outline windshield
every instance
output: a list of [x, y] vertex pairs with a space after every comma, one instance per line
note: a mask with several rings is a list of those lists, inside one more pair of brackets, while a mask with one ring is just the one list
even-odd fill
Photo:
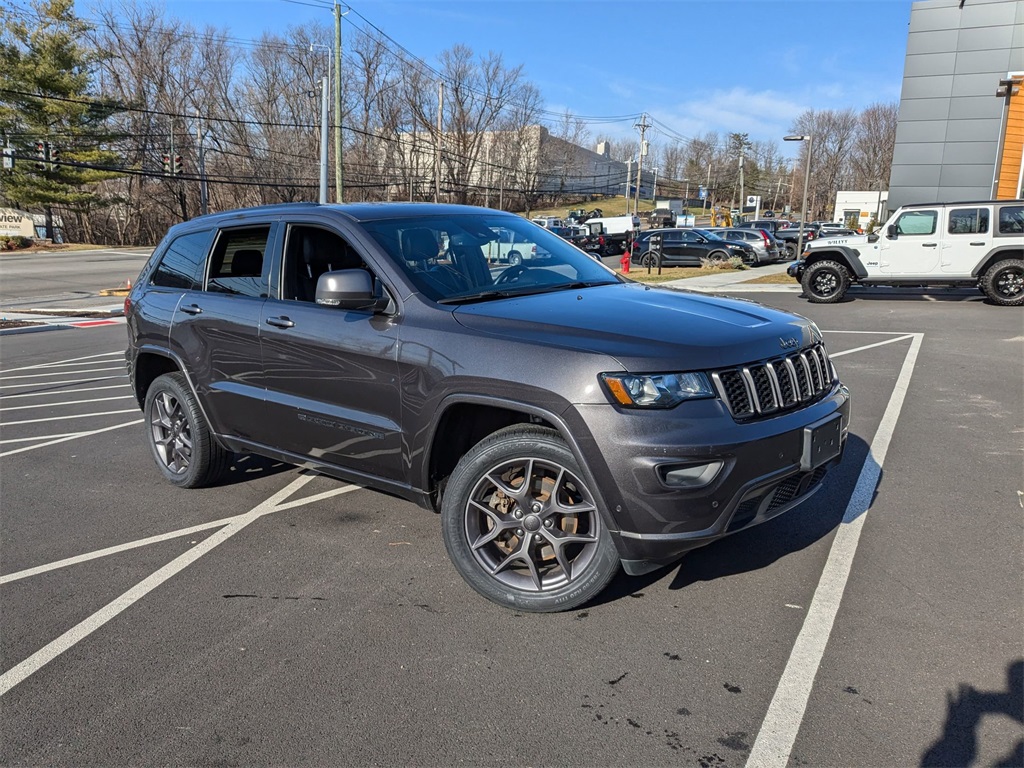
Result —
[[364, 228], [408, 277], [418, 291], [433, 300], [443, 303], [460, 303], [622, 282], [616, 273], [557, 235], [517, 216], [495, 212], [482, 211], [478, 213], [458, 213], [364, 222]]

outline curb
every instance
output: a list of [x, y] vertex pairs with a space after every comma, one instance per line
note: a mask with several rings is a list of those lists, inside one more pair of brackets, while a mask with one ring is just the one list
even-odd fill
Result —
[[54, 330], [66, 330], [74, 327], [68, 324], [37, 324], [39, 325], [26, 326], [14, 328], [0, 329], [0, 336], [23, 334], [24, 333], [36, 333]]

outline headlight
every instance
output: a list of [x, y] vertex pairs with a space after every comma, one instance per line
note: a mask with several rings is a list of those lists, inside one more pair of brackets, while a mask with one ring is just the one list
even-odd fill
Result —
[[616, 402], [626, 407], [649, 408], [671, 408], [685, 400], [715, 397], [715, 392], [707, 375], [699, 372], [645, 375], [619, 373], [605, 373], [600, 376], [603, 384]]

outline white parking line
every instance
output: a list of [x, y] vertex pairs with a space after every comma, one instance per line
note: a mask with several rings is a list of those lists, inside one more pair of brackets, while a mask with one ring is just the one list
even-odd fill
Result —
[[826, 647], [850, 572], [862, 529], [870, 508], [891, 439], [907, 393], [924, 334], [915, 333], [892, 393], [836, 535], [803, 624], [746, 764], [750, 768], [782, 768], [788, 765], [793, 745], [798, 734], [817, 672]]
[[[312, 473], [304, 474], [247, 513], [235, 517], [228, 524], [176, 558], [38, 651], [0, 676], [0, 697], [12, 688], [129, 608], [133, 604], [197, 560], [263, 516], [290, 507], [280, 506], [287, 498], [318, 475]], [[336, 493], [358, 490], [359, 486], [345, 486]], [[316, 497], [300, 500], [307, 503]]]
[[97, 434], [143, 423], [144, 419], [138, 419], [133, 421], [93, 430], [61, 436], [42, 443], [17, 449], [7, 451], [0, 453], [0, 458], [46, 447], [76, 439], [84, 438]]
[[8, 427], [17, 425], [41, 423], [47, 422], [96, 417], [129, 413], [138, 413], [138, 408], [133, 409], [121, 410], [83, 414], [76, 414], [64, 416], [52, 417], [47, 417], [38, 419], [9, 422], [0, 423], [0, 427]]
[[78, 364], [92, 364], [95, 362], [104, 362], [95, 359], [105, 357], [109, 357], [117, 355], [123, 356], [124, 351], [115, 351], [57, 361], [42, 363], [10, 369], [3, 372], [7, 373], [25, 370], [34, 370], [44, 368], [48, 368], [59, 367]]
[[104, 390], [117, 389], [122, 390], [126, 387], [122, 384], [120, 385], [111, 385], [107, 386], [68, 390], [59, 390], [21, 394], [0, 395], [0, 402], [17, 398], [38, 397], [51, 396], [56, 394], [66, 395]]
[[100, 381], [111, 380], [121, 378], [127, 378], [127, 373], [113, 376], [93, 377], [94, 378], [72, 380], [56, 382], [38, 382], [34, 384], [23, 383], [6, 385], [0, 385], [0, 389], [7, 389], [30, 386], [44, 386], [42, 385], [57, 387], [71, 384], [84, 383], [90, 383]]
[[0, 408], [0, 413], [18, 410], [41, 408], [68, 406], [89, 403], [102, 402], [125, 399], [135, 399], [134, 395], [128, 394], [122, 396], [65, 401], [61, 402], [36, 404], [31, 405], [7, 407], [8, 408]]
[[120, 370], [124, 370], [124, 365], [111, 367], [95, 369], [68, 371], [61, 371], [10, 376], [0, 373], [0, 380], [14, 380], [58, 376], [65, 376], [71, 374], [75, 375], [96, 372], [104, 372]]
[[828, 353], [830, 358], [834, 358], [894, 343], [914, 338], [915, 334], [908, 334], [902, 336], [851, 349], [833, 353], [833, 352]]

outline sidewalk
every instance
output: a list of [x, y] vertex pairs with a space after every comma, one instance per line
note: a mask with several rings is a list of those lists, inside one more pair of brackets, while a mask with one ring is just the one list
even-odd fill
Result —
[[677, 280], [667, 282], [662, 285], [704, 292], [727, 292], [731, 293], [746, 292], [754, 293], [767, 292], [801, 293], [802, 288], [794, 279], [791, 284], [745, 284], [745, 282], [762, 276], [785, 273], [790, 261], [736, 272], [727, 272]]

